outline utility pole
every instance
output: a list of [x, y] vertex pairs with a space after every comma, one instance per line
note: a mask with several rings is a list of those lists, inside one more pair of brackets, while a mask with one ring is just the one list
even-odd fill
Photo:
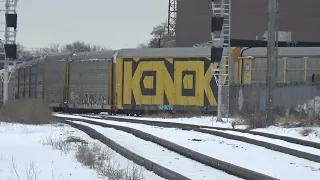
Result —
[[3, 45], [4, 53], [4, 70], [2, 78], [3, 82], [3, 103], [5, 104], [8, 100], [8, 94], [9, 88], [8, 90], [9, 83], [11, 76], [12, 71], [10, 71], [9, 66], [9, 61], [13, 59], [13, 61], [17, 59], [17, 52], [16, 39], [17, 19], [17, 15], [16, 11], [17, 3], [18, 0], [6, 0], [5, 3], [5, 40]]
[[222, 122], [222, 116], [228, 118], [229, 112], [229, 68], [230, 68], [229, 64], [230, 60], [229, 56], [230, 48], [231, 26], [231, 0], [212, 0], [212, 11], [213, 13], [211, 23], [212, 26], [211, 29], [212, 44], [211, 49], [211, 57], [212, 65], [215, 63], [219, 63], [219, 67], [216, 69], [211, 69], [216, 72], [214, 75], [218, 89], [218, 95], [217, 100], [218, 98], [217, 106], [218, 104], [217, 115], [217, 121]]
[[267, 75], [266, 80], [267, 92], [266, 113], [266, 120], [268, 125], [269, 125], [274, 121], [273, 117], [274, 101], [274, 93], [276, 82], [276, 78], [275, 80], [276, 74], [276, 67], [277, 63], [276, 54], [276, 42], [275, 44], [276, 38], [276, 30], [277, 8], [277, 0], [269, 0], [268, 3], [268, 36], [267, 57]]

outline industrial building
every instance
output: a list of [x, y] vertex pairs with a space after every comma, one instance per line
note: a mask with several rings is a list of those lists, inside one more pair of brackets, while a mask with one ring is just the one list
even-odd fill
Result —
[[[278, 26], [279, 36], [279, 40], [286, 41], [297, 41], [320, 42], [320, 23], [320, 13], [319, 9], [320, 5], [320, 1], [310, 0], [279, 0]], [[211, 39], [210, 32], [212, 12], [211, 4], [212, 0], [177, 0], [177, 8], [175, 32], [176, 38], [176, 46], [181, 47], [187, 47], [212, 40]], [[231, 39], [245, 39], [250, 40], [263, 39], [268, 26], [267, 19], [268, 11], [267, 13], [268, 1], [266, 0], [233, 0], [231, 4]]]

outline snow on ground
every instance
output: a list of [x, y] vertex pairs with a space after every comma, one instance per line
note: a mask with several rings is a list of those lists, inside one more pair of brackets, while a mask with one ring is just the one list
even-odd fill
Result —
[[214, 169], [210, 167], [193, 160], [187, 158], [181, 155], [171, 151], [156, 144], [148, 141], [143, 140], [131, 134], [110, 128], [105, 128], [103, 127], [82, 122], [75, 122], [77, 123], [89, 126], [90, 127], [105, 135], [121, 145], [140, 155], [153, 161], [159, 164], [183, 175], [188, 177], [193, 180], [212, 180], [212, 178], [224, 180], [234, 179], [240, 179], [219, 170]]
[[[119, 165], [118, 169], [126, 169], [133, 166], [132, 162], [110, 149], [103, 144], [97, 141], [92, 139], [84, 133], [67, 125], [49, 125], [37, 126], [1, 123], [0, 124], [0, 179], [28, 179], [32, 180], [45, 179], [74, 180], [83, 179], [97, 180], [103, 178], [94, 170], [83, 166], [75, 157], [76, 153], [76, 149], [71, 148], [69, 152], [66, 151], [54, 150], [52, 146], [44, 144], [46, 139], [51, 139], [50, 143], [59, 138], [63, 140], [68, 137], [77, 137], [91, 144], [95, 143], [104, 150], [111, 154], [111, 160], [114, 165]], [[164, 179], [147, 170], [137, 166], [139, 171], [141, 170], [145, 178], [148, 179], [160, 180]], [[38, 175], [38, 178], [27, 178], [32, 175]]]
[[252, 131], [256, 131], [266, 133], [274, 134], [291, 137], [311, 141], [320, 143], [320, 127], [312, 127], [306, 129], [311, 129], [314, 131], [309, 134], [305, 136], [304, 136], [300, 133], [307, 128], [298, 127], [300, 128], [285, 128], [273, 126], [271, 126], [266, 128], [261, 128], [252, 130]]
[[[208, 126], [216, 127], [231, 128], [231, 122], [235, 120], [236, 119], [228, 119], [228, 123], [226, 119], [222, 120], [225, 122], [216, 122], [216, 118], [214, 117], [203, 117], [181, 118], [157, 118], [135, 117], [128, 117], [130, 118], [140, 120], [151, 120], [156, 121], [173, 122], [187, 124], [201, 125]], [[298, 138], [311, 141], [318, 142], [320, 143], [320, 128], [318, 127], [314, 127], [314, 132], [313, 132], [306, 136], [301, 135], [300, 131], [301, 132], [306, 128], [287, 128], [271, 126], [267, 128], [264, 128], [254, 129], [251, 131], [257, 131], [262, 132], [279, 135], [287, 136], [295, 138]], [[70, 117], [86, 119], [86, 117], [82, 117], [79, 115], [67, 115], [55, 113], [54, 115], [56, 116], [63, 117]], [[244, 129], [247, 127], [245, 126], [241, 126], [239, 125], [235, 127], [238, 129]], [[124, 118], [129, 118], [126, 116], [117, 116], [115, 117]], [[97, 117], [101, 117], [92, 115], [92, 118]]]
[[[231, 123], [236, 120], [231, 118], [225, 119], [223, 119], [223, 122], [218, 122], [216, 121], [216, 117], [208, 116], [195, 117], [185, 118], [160, 118], [146, 117], [122, 116], [118, 115], [120, 116], [110, 116], [108, 117], [127, 118], [139, 120], [156, 121], [170, 122], [186, 124], [199, 125], [217, 127], [228, 128], [232, 128]], [[71, 117], [80, 118], [78, 117], [82, 115], [67, 115], [58, 113], [54, 113], [55, 116], [62, 117]], [[247, 126], [237, 125], [237, 128], [240, 129], [245, 129], [246, 127]], [[97, 117], [102, 117], [100, 116], [91, 115], [90, 117], [94, 118]]]
[[203, 128], [212, 131], [216, 131], [223, 132], [235, 135], [257, 140], [274, 144], [281, 146], [306, 152], [313, 154], [318, 155], [320, 154], [320, 149], [310, 147], [297, 144], [277, 139], [270, 138], [262, 136], [250, 134], [248, 133], [244, 133], [232, 131], [224, 130], [216, 130], [205, 128]]
[[[119, 122], [103, 120], [92, 119], [92, 121], [105, 122], [105, 123], [119, 125], [131, 127], [170, 141], [198, 152], [230, 163], [256, 171], [265, 174], [281, 179], [317, 179], [320, 175], [320, 164], [318, 163], [307, 160], [261, 147], [246, 143], [197, 132], [180, 130], [181, 129], [155, 127], [146, 125], [123, 122]], [[104, 131], [105, 128], [99, 126], [89, 125], [100, 131]], [[114, 139], [118, 139], [121, 137], [114, 136]], [[129, 136], [127, 141], [131, 141]], [[148, 149], [149, 147], [143, 147]]]
[[301, 105], [299, 105], [297, 106], [297, 110], [301, 110], [301, 109], [305, 111], [306, 113], [308, 110], [309, 109], [315, 109], [318, 113], [320, 109], [320, 98], [319, 96], [315, 96], [314, 98], [308, 101], [308, 102]]

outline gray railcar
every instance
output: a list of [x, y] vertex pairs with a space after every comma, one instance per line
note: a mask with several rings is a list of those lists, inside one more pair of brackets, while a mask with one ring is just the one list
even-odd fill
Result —
[[[277, 76], [277, 83], [303, 82], [310, 81], [313, 74], [320, 74], [320, 47], [279, 47], [278, 53]], [[251, 56], [253, 57], [251, 68], [252, 74], [252, 79], [251, 83], [266, 83], [267, 58], [267, 48], [262, 48], [250, 48], [243, 51], [242, 56], [246, 57]]]
[[66, 68], [66, 64], [72, 54], [70, 53], [62, 53], [60, 54], [50, 55], [46, 57], [37, 59], [27, 62], [22, 63], [17, 66], [15, 70], [15, 77], [16, 75], [15, 84], [15, 98], [17, 99], [28, 98], [32, 99], [37, 98], [43, 99], [50, 107], [62, 107], [65, 99], [64, 93], [65, 89]]
[[70, 97], [68, 106], [69, 108], [84, 109], [97, 109], [106, 110], [111, 109], [112, 89], [112, 58], [115, 51], [110, 50], [110, 51], [93, 52], [85, 53], [80, 53], [76, 54], [71, 58], [70, 67], [70, 74], [69, 89]]
[[43, 78], [44, 86], [44, 100], [52, 106], [55, 107], [61, 107], [66, 101], [64, 94], [65, 90], [65, 79], [67, 75], [66, 68], [66, 64], [69, 60], [72, 55], [71, 53], [60, 53], [62, 54], [48, 55], [44, 63], [44, 80]]
[[38, 82], [38, 79], [39, 80], [43, 79], [42, 75], [44, 74], [39, 72], [44, 72], [39, 70], [43, 68], [43, 62], [46, 58], [40, 58], [31, 61], [22, 63], [17, 66], [14, 73], [15, 75], [15, 99], [30, 98], [42, 98], [43, 96], [43, 81]]

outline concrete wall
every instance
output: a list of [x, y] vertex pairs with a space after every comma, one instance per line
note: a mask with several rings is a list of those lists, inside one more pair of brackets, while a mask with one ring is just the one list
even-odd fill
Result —
[[[320, 6], [320, 1], [310, 0], [279, 0], [279, 31], [292, 31], [292, 40], [299, 41], [303, 41], [320, 42], [320, 22], [320, 12], [318, 9]], [[192, 45], [211, 40], [210, 33], [210, 26], [212, 13], [211, 6], [211, 0], [177, 0], [177, 22], [176, 26], [177, 46], [181, 47], [192, 46]], [[231, 37], [235, 39], [247, 39], [254, 40], [258, 36], [262, 36], [267, 29], [267, 0], [236, 0], [232, 2], [231, 33]]]

